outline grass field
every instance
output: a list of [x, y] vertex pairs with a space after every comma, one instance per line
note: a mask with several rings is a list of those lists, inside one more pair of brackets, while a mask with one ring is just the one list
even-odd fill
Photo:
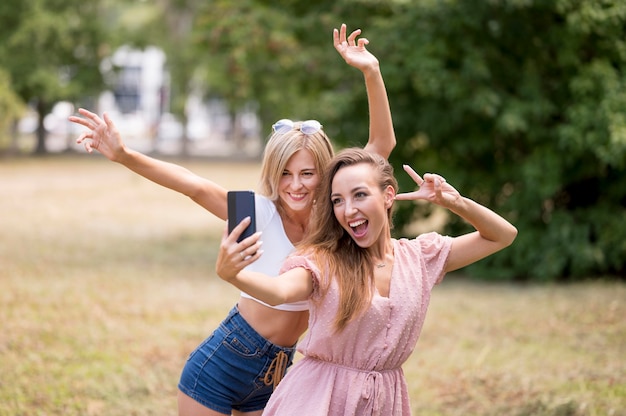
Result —
[[[188, 354], [210, 333], [236, 301], [238, 292], [214, 276], [215, 253], [223, 224], [181, 195], [157, 186], [98, 156], [60, 157], [0, 161], [0, 415], [176, 415], [177, 380]], [[563, 286], [472, 283], [457, 276], [449, 276], [435, 291], [425, 327], [415, 352], [404, 367], [409, 384], [414, 415], [626, 415], [626, 285], [609, 282], [582, 283]], [[257, 164], [191, 161], [183, 165], [232, 189], [254, 188], [260, 171]]]

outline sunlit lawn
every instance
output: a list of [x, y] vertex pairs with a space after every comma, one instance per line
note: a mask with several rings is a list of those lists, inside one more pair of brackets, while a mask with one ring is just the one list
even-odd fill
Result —
[[[59, 157], [0, 161], [0, 395], [0, 415], [175, 415], [178, 377], [188, 354], [219, 322], [237, 299], [237, 291], [220, 281], [214, 274], [215, 252], [223, 224], [182, 195], [161, 188], [100, 157]], [[562, 286], [476, 284], [451, 275], [435, 292], [424, 330], [412, 358], [405, 365], [414, 415], [626, 415], [626, 285], [614, 283], [584, 283]], [[232, 189], [255, 188], [260, 169], [256, 164], [189, 161], [183, 165]]]

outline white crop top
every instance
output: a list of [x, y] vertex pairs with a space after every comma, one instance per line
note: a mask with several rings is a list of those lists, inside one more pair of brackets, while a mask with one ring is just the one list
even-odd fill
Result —
[[[271, 276], [278, 276], [282, 265], [288, 256], [294, 250], [294, 246], [288, 238], [284, 230], [283, 224], [275, 204], [266, 197], [255, 193], [256, 227], [258, 231], [262, 231], [263, 253], [259, 259], [245, 268], [247, 270], [258, 272]], [[241, 296], [247, 298], [252, 299], [264, 305], [277, 310], [294, 311], [301, 311], [309, 309], [309, 301], [303, 301], [273, 306], [267, 304], [251, 296], [244, 292], [241, 292]]]

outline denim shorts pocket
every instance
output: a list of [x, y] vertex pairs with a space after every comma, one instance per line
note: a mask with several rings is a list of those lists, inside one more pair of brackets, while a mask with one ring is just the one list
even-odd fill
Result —
[[260, 356], [260, 350], [257, 344], [253, 341], [249, 339], [243, 334], [237, 331], [233, 332], [223, 340], [222, 345], [231, 351], [237, 354], [243, 358], [255, 358]]

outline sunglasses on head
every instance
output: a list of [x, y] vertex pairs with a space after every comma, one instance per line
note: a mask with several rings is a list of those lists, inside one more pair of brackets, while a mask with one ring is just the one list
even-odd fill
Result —
[[[323, 128], [320, 122], [316, 120], [307, 120], [300, 123], [298, 130], [307, 135], [311, 135], [317, 133]], [[282, 134], [286, 133], [294, 129], [295, 124], [294, 121], [287, 119], [282, 119], [273, 124], [272, 128], [274, 132]]]

